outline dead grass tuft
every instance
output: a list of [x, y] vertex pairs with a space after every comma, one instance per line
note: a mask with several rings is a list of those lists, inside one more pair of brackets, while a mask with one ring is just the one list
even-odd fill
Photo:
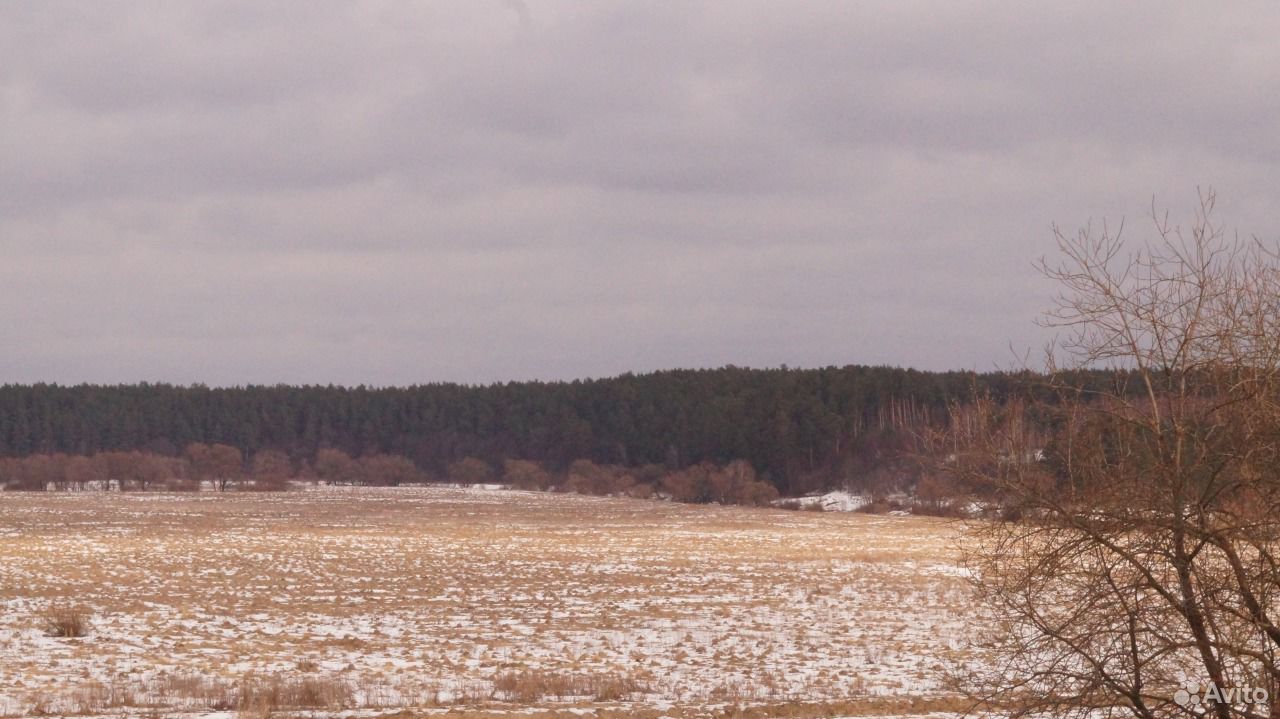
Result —
[[492, 681], [495, 695], [504, 700], [522, 704], [533, 704], [545, 699], [563, 699], [586, 698], [599, 702], [620, 701], [647, 690], [646, 685], [632, 676], [615, 673], [589, 674], [574, 674], [526, 669], [517, 671], [507, 671], [495, 675]]
[[239, 685], [237, 708], [242, 716], [265, 717], [280, 709], [344, 709], [353, 703], [353, 694], [349, 685], [341, 679], [334, 677], [288, 677], [277, 675], [265, 675], [249, 674], [242, 678]]
[[91, 627], [91, 613], [87, 610], [79, 607], [67, 605], [54, 605], [45, 611], [41, 616], [41, 620], [45, 634], [50, 637], [67, 638], [78, 638], [87, 636]]

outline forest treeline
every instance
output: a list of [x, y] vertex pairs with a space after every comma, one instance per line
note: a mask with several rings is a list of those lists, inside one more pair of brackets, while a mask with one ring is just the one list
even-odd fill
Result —
[[1024, 390], [1033, 376], [1014, 373], [930, 372], [884, 367], [852, 366], [815, 369], [750, 369], [734, 367], [666, 371], [569, 382], [515, 382], [478, 386], [435, 384], [396, 388], [279, 385], [220, 388], [150, 384], [108, 386], [10, 385], [0, 386], [0, 456], [16, 458], [35, 455], [110, 456], [140, 453], [156, 461], [180, 460], [193, 444], [236, 449], [245, 477], [257, 455], [288, 462], [295, 476], [301, 467], [314, 467], [323, 450], [335, 450], [353, 458], [405, 458], [419, 479], [443, 479], [462, 460], [478, 460], [500, 476], [508, 460], [528, 460], [554, 474], [565, 475], [576, 460], [623, 468], [661, 468], [668, 472], [742, 461], [783, 496], [830, 487], [877, 490], [901, 481], [911, 471], [901, 458], [920, 428], [946, 422], [949, 404], [981, 393], [1002, 399]]

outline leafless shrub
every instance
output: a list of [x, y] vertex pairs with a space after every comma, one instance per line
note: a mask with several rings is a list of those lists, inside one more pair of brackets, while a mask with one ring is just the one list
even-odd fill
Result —
[[78, 638], [87, 636], [91, 628], [91, 613], [84, 608], [68, 605], [56, 605], [47, 609], [41, 616], [41, 620], [44, 632], [50, 637], [69, 638]]
[[503, 481], [514, 489], [527, 490], [545, 490], [549, 488], [552, 482], [551, 475], [537, 461], [516, 459], [506, 459], [503, 465]]
[[582, 494], [605, 496], [628, 494], [636, 484], [636, 479], [627, 468], [615, 465], [600, 465], [587, 459], [572, 462], [563, 486], [566, 491]]
[[778, 498], [778, 492], [771, 484], [758, 478], [752, 466], [743, 460], [736, 460], [722, 467], [706, 462], [673, 472], [663, 477], [660, 484], [663, 491], [677, 502], [733, 504], [753, 506], [766, 506]]

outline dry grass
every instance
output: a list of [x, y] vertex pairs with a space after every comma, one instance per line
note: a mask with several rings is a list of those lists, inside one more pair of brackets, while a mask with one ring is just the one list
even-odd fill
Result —
[[[602, 711], [622, 701], [631, 707], [788, 706], [857, 701], [942, 702], [936, 666], [966, 653], [965, 638], [975, 625], [967, 590], [955, 567], [953, 526], [931, 519], [687, 505], [557, 494], [430, 488], [349, 488], [275, 494], [0, 495], [0, 697], [0, 714], [77, 713], [117, 706], [269, 712], [283, 708], [472, 707], [495, 701], [545, 706], [590, 703]], [[94, 617], [91, 640], [73, 643], [43, 636], [30, 621], [68, 598]]]
[[244, 677], [239, 684], [235, 704], [242, 715], [257, 716], [269, 716], [281, 709], [340, 709], [353, 704], [353, 693], [351, 687], [339, 677], [299, 677], [275, 675], [265, 676], [251, 674]]
[[42, 612], [40, 619], [44, 632], [47, 636], [59, 638], [78, 638], [87, 636], [91, 627], [91, 613], [80, 607], [59, 604], [49, 607]]
[[492, 680], [493, 689], [500, 699], [523, 704], [535, 704], [545, 699], [587, 699], [598, 702], [614, 702], [624, 700], [647, 690], [646, 684], [633, 676], [617, 673], [595, 674], [568, 674], [526, 669], [519, 671], [505, 671], [495, 675]]

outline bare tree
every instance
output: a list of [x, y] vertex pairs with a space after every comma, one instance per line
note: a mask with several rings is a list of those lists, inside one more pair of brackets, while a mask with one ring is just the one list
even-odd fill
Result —
[[102, 473], [106, 478], [108, 490], [114, 482], [114, 486], [120, 491], [126, 491], [139, 487], [140, 467], [143, 461], [143, 456], [140, 452], [128, 451], [110, 451], [97, 453], [92, 459], [99, 464]]
[[354, 459], [342, 450], [330, 448], [323, 448], [317, 451], [313, 467], [316, 477], [328, 484], [354, 484], [358, 482], [360, 475], [360, 469]]
[[255, 489], [276, 491], [286, 489], [289, 480], [293, 475], [293, 469], [288, 455], [280, 450], [258, 450], [253, 456], [251, 464], [251, 474]]
[[1280, 717], [1280, 563], [1280, 261], [1261, 244], [1231, 239], [1212, 221], [1214, 197], [1209, 193], [1186, 234], [1154, 211], [1156, 238], [1131, 251], [1116, 232], [1057, 233], [1062, 260], [1042, 267], [1063, 291], [1044, 322], [1065, 332], [1048, 352], [1048, 379], [1023, 402], [998, 404], [983, 398], [955, 415], [940, 451], [948, 478], [1004, 511], [1005, 521], [972, 522], [965, 552], [980, 596], [994, 616], [987, 648], [996, 662], [975, 662], [959, 679], [973, 697], [1010, 715], [1178, 717]]
[[152, 490], [158, 487], [170, 487], [178, 474], [174, 463], [169, 458], [147, 452], [134, 452], [133, 486], [140, 491]]
[[82, 491], [92, 486], [97, 486], [103, 484], [106, 478], [99, 463], [94, 462], [91, 458], [83, 456], [76, 456], [69, 459], [66, 467], [65, 474], [69, 487], [78, 491]]
[[218, 444], [190, 443], [184, 450], [184, 455], [190, 465], [192, 478], [201, 483], [209, 480], [218, 491], [226, 491], [231, 483], [240, 480], [243, 476], [243, 458], [239, 449], [230, 445]]
[[238, 448], [224, 444], [212, 444], [209, 448], [210, 473], [219, 491], [226, 491], [230, 483], [240, 481], [244, 476], [243, 455]]

